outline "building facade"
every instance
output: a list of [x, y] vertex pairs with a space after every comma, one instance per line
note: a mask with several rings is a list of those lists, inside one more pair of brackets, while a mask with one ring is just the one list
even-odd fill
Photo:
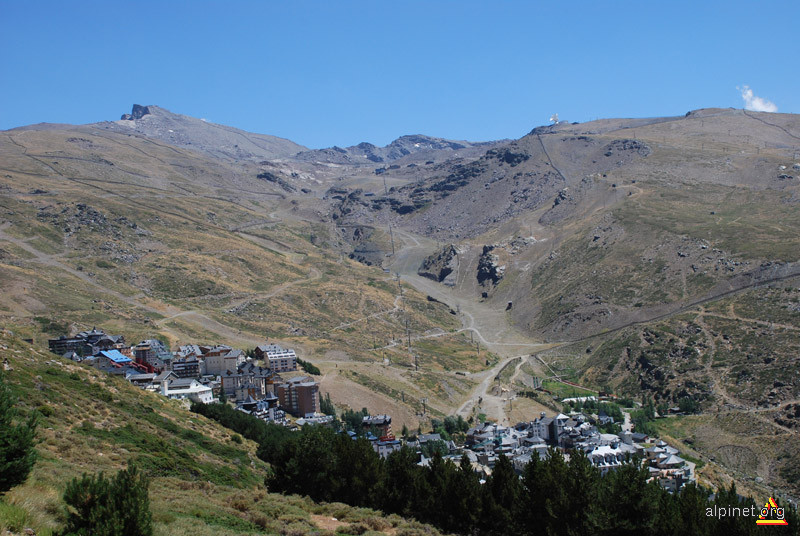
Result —
[[319, 389], [317, 383], [307, 376], [298, 376], [288, 380], [284, 383], [277, 385], [276, 392], [282, 408], [289, 413], [298, 417], [304, 417], [318, 412], [319, 408]]
[[219, 376], [228, 371], [235, 373], [238, 367], [245, 362], [245, 355], [241, 350], [232, 348], [229, 346], [221, 345], [212, 348], [203, 354], [205, 365], [206, 374]]
[[255, 352], [256, 358], [265, 361], [266, 365], [275, 372], [279, 373], [284, 372], [288, 372], [297, 370], [297, 358], [295, 350], [291, 349], [285, 349], [276, 344], [264, 344], [256, 347]]

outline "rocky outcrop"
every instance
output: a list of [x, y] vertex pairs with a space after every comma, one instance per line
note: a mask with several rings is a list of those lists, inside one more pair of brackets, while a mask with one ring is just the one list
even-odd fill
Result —
[[448, 150], [453, 151], [465, 148], [474, 144], [467, 142], [462, 142], [449, 140], [421, 135], [405, 135], [395, 140], [385, 147], [386, 160], [395, 160], [407, 155], [418, 152], [436, 150]]
[[505, 266], [499, 266], [499, 256], [493, 253], [494, 246], [486, 245], [484, 247], [478, 263], [477, 276], [478, 283], [483, 286], [496, 286], [503, 277], [505, 270]]
[[407, 156], [419, 153], [430, 154], [437, 152], [453, 153], [453, 152], [474, 147], [491, 147], [498, 142], [479, 142], [457, 141], [420, 135], [406, 135], [395, 140], [385, 147], [378, 147], [370, 143], [365, 142], [345, 148], [336, 147], [302, 152], [295, 157], [299, 160], [343, 164], [354, 164], [389, 163]]
[[297, 192], [296, 188], [279, 176], [271, 172], [267, 171], [263, 171], [257, 175], [257, 178], [263, 180], [273, 183], [279, 186], [287, 192]]
[[379, 266], [383, 259], [384, 252], [379, 244], [375, 241], [375, 229], [369, 226], [350, 225], [338, 228], [341, 235], [353, 248], [348, 257], [361, 263], [370, 266]]
[[121, 116], [121, 120], [136, 120], [140, 119], [146, 115], [152, 114], [149, 106], [144, 106], [135, 104], [132, 106], [132, 110], [131, 114], [124, 114]]
[[424, 259], [418, 271], [418, 274], [449, 286], [455, 286], [456, 270], [458, 263], [458, 252], [454, 245], [449, 245]]
[[527, 152], [521, 151], [513, 151], [511, 147], [502, 147], [504, 148], [494, 149], [487, 151], [485, 155], [487, 159], [495, 159], [502, 164], [505, 163], [513, 167], [528, 160], [531, 156]]
[[559, 191], [554, 198], [552, 206], [539, 219], [539, 223], [546, 225], [551, 225], [559, 222], [571, 216], [582, 200], [586, 197], [587, 193], [594, 185], [592, 178], [588, 176], [583, 178], [581, 182], [571, 189], [569, 188], [564, 188]]
[[637, 140], [631, 139], [624, 139], [620, 140], [616, 140], [607, 145], [604, 155], [607, 157], [624, 155], [625, 154], [637, 154], [638, 156], [645, 157], [651, 153], [651, 149], [647, 144]]

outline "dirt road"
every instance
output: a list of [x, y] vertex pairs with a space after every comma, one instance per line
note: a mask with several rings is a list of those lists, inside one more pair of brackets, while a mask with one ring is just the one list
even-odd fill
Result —
[[504, 357], [517, 356], [525, 352], [532, 352], [546, 347], [521, 333], [508, 322], [505, 309], [495, 309], [473, 297], [466, 297], [449, 288], [417, 274], [418, 269], [424, 258], [438, 249], [435, 241], [414, 235], [405, 231], [395, 230], [395, 237], [400, 239], [402, 245], [388, 266], [391, 271], [398, 274], [402, 280], [408, 283], [421, 292], [431, 296], [458, 311], [462, 322], [462, 330], [472, 331], [483, 346], [492, 352]]
[[[480, 381], [455, 413], [466, 417], [476, 408], [488, 418], [498, 422], [508, 424], [507, 408], [508, 398], [491, 394], [495, 376], [511, 361], [519, 357], [526, 358], [535, 352], [549, 348], [554, 345], [536, 342], [513, 328], [507, 319], [505, 309], [495, 309], [475, 298], [462, 296], [453, 290], [417, 274], [418, 269], [424, 258], [438, 249], [435, 241], [414, 235], [405, 231], [395, 230], [395, 236], [402, 244], [389, 265], [391, 271], [398, 274], [400, 278], [421, 292], [431, 296], [458, 311], [462, 326], [461, 331], [472, 331], [486, 350], [501, 356], [501, 360], [490, 369], [479, 373], [473, 373], [470, 377]], [[515, 372], [516, 376], [526, 359], [521, 359]], [[538, 371], [539, 364], [531, 360], [531, 362]]]
[[[11, 225], [7, 223], [0, 226], [0, 240], [8, 241], [34, 256], [29, 262], [55, 268], [76, 278], [95, 288], [101, 293], [145, 311], [164, 316], [155, 322], [160, 329], [167, 332], [177, 340], [189, 341], [192, 337], [181, 332], [179, 328], [167, 325], [169, 321], [178, 318], [194, 326], [218, 335], [233, 343], [249, 345], [260, 344], [263, 340], [225, 325], [197, 310], [184, 310], [178, 307], [148, 298], [143, 294], [128, 296], [102, 284], [84, 272], [75, 269], [60, 260], [61, 255], [45, 253], [35, 248], [26, 240], [17, 238], [5, 232]], [[242, 303], [258, 298], [271, 297], [295, 285], [314, 280], [322, 276], [318, 270], [312, 266], [306, 278], [285, 283], [266, 293], [253, 295], [243, 300]]]

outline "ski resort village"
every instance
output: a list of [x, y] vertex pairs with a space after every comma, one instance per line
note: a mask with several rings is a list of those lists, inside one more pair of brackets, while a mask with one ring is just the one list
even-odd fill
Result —
[[[246, 351], [222, 344], [214, 345], [186, 344], [172, 352], [160, 339], [149, 339], [130, 346], [123, 335], [110, 335], [98, 328], [69, 335], [48, 340], [51, 352], [118, 377], [143, 389], [187, 404], [231, 404], [238, 410], [264, 421], [296, 430], [304, 426], [330, 426], [355, 438], [364, 437], [382, 458], [405, 446], [416, 451], [419, 466], [427, 466], [437, 454], [456, 463], [465, 455], [483, 483], [490, 476], [499, 456], [506, 456], [520, 475], [533, 456], [544, 459], [557, 449], [568, 459], [571, 453], [581, 450], [603, 475], [637, 458], [647, 467], [650, 478], [673, 493], [695, 479], [695, 463], [681, 457], [679, 450], [651, 435], [634, 431], [628, 415], [612, 402], [613, 396], [566, 398], [559, 401], [568, 414], [558, 412], [549, 416], [545, 411], [513, 426], [504, 426], [481, 417], [467, 421], [461, 415], [429, 420], [430, 433], [423, 433], [423, 426], [410, 432], [404, 424], [400, 439], [394, 435], [391, 415], [370, 415], [368, 408], [338, 412], [328, 397], [320, 397], [319, 383], [312, 377], [320, 373], [316, 367], [298, 357], [295, 350], [267, 343]], [[64, 363], [52, 360], [53, 367]]]

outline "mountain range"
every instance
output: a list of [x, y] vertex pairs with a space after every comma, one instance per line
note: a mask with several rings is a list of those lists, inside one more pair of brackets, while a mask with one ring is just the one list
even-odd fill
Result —
[[554, 377], [636, 398], [644, 396], [671, 407], [688, 397], [700, 404], [698, 414], [664, 421], [662, 432], [707, 464], [706, 478], [717, 483], [731, 478], [758, 491], [769, 485], [796, 496], [800, 405], [800, 116], [729, 109], [703, 109], [672, 117], [564, 123], [536, 127], [520, 139], [483, 142], [454, 141], [419, 135], [403, 136], [383, 148], [368, 144], [312, 150], [285, 139], [243, 131], [149, 106], [136, 105], [119, 120], [78, 126], [42, 124], [0, 132], [0, 315], [4, 325], [38, 345], [51, 335], [96, 325], [143, 338], [158, 335], [173, 343], [218, 341], [250, 348], [267, 338], [295, 346], [323, 371], [322, 387], [338, 405], [389, 413], [412, 428], [431, 416], [484, 414], [511, 423], [551, 409], [549, 400], [517, 399], [511, 408], [508, 393], [529, 391], [534, 377]]

